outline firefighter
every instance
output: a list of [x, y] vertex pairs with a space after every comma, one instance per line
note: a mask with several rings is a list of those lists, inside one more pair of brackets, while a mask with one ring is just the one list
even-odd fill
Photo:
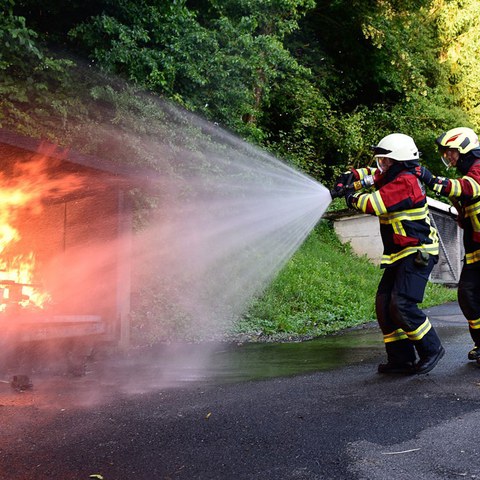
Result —
[[428, 318], [418, 306], [423, 300], [425, 288], [431, 272], [438, 259], [438, 239], [436, 230], [431, 226], [424, 187], [415, 173], [419, 168], [419, 152], [412, 137], [399, 133], [394, 133], [385, 137], [373, 148], [378, 168], [355, 169], [340, 176], [336, 185], [337, 190], [343, 189], [351, 174], [357, 182], [371, 177], [374, 189], [372, 193], [347, 191], [345, 198], [348, 206], [361, 212], [378, 216], [383, 247], [381, 267], [384, 271], [377, 290], [375, 304], [377, 320], [382, 331], [388, 362], [378, 365], [378, 372], [388, 374], [426, 374], [434, 368], [445, 352], [437, 333]]
[[424, 167], [418, 170], [419, 176], [433, 191], [450, 199], [458, 211], [458, 223], [463, 229], [463, 241], [465, 252], [465, 256], [458, 286], [458, 302], [463, 314], [468, 322], [470, 334], [474, 344], [473, 348], [468, 352], [468, 360], [474, 360], [480, 365], [480, 149], [478, 136], [472, 129], [464, 127], [458, 127], [441, 134], [436, 141], [443, 162], [447, 168], [454, 167], [462, 177], [458, 179], [452, 179], [434, 176]]

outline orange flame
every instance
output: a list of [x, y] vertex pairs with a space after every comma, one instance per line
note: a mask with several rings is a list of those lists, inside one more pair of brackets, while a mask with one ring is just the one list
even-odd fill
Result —
[[61, 159], [49, 157], [53, 150], [41, 146], [41, 154], [30, 155], [26, 158], [14, 158], [8, 172], [0, 172], [0, 312], [5, 312], [12, 308], [26, 308], [33, 309], [44, 308], [51, 299], [49, 293], [44, 291], [36, 278], [36, 257], [34, 251], [20, 252], [15, 252], [22, 237], [16, 225], [21, 212], [27, 212], [31, 215], [39, 215], [43, 211], [42, 201], [46, 199], [57, 198], [82, 188], [84, 180], [81, 176], [72, 174], [57, 174]]

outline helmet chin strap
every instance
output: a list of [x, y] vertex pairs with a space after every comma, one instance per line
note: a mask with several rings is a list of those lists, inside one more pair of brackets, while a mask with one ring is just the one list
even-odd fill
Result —
[[442, 163], [443, 163], [447, 170], [451, 168], [452, 166], [450, 162], [448, 161], [442, 156], [441, 159]]

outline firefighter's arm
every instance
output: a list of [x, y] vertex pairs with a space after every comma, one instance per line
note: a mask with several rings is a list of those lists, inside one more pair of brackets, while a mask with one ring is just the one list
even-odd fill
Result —
[[448, 194], [449, 198], [457, 198], [462, 197], [467, 198], [471, 198], [480, 196], [480, 186], [478, 182], [473, 178], [467, 175], [459, 179], [449, 180], [450, 184], [450, 190]]
[[368, 214], [378, 215], [373, 207], [373, 196], [379, 197], [379, 191], [372, 194], [356, 192], [356, 193], [349, 192], [345, 197], [346, 203], [348, 207]]
[[471, 176], [467, 175], [459, 179], [451, 179], [443, 177], [438, 177], [432, 174], [425, 167], [421, 167], [421, 174], [417, 176], [431, 189], [439, 195], [445, 196], [451, 198], [457, 198], [461, 197], [466, 198], [471, 198], [480, 196], [480, 184]]
[[366, 178], [371, 176], [372, 177], [374, 176], [377, 169], [376, 168], [368, 167], [365, 167], [361, 168], [352, 170], [355, 172], [356, 178], [358, 180], [362, 180]]
[[411, 208], [412, 202], [409, 193], [411, 185], [402, 178], [397, 181], [386, 184], [378, 190], [371, 193], [361, 192], [363, 193], [351, 193], [346, 199], [347, 205], [351, 208], [355, 209], [364, 213], [379, 216], [389, 212]]
[[355, 172], [351, 170], [343, 173], [336, 179], [334, 187], [330, 192], [332, 199], [335, 198], [345, 196], [349, 189], [349, 185], [353, 184], [353, 182], [358, 179], [355, 176]]
[[414, 171], [414, 174], [426, 185], [438, 195], [450, 196], [451, 187], [452, 187], [450, 179], [442, 177], [438, 177], [432, 174], [426, 167], [422, 166], [417, 166]]

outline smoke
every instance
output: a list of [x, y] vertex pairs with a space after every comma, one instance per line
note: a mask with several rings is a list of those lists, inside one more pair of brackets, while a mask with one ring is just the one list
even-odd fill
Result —
[[[41, 284], [51, 299], [48, 308], [54, 319], [81, 316], [94, 319], [108, 319], [111, 334], [118, 335], [117, 318], [112, 318], [112, 306], [131, 304], [132, 342], [144, 344], [169, 341], [222, 338], [246, 310], [253, 297], [260, 294], [298, 248], [326, 210], [330, 201], [328, 190], [316, 181], [280, 160], [217, 126], [156, 98], [140, 95], [138, 101], [149, 108], [122, 109], [121, 116], [114, 106], [98, 105], [100, 122], [74, 125], [68, 135], [70, 147], [88, 152], [94, 160], [91, 167], [100, 173], [93, 179], [91, 168], [58, 170], [64, 158], [42, 148], [37, 157], [38, 162], [21, 161], [10, 177], [10, 186], [26, 186], [24, 180], [12, 184], [12, 178], [35, 177], [37, 181], [22, 191], [27, 195], [27, 215], [14, 215], [24, 250], [36, 252], [35, 282]], [[207, 354], [186, 355], [185, 350], [171, 347], [167, 360], [155, 369], [156, 381], [148, 380], [149, 385], [172, 381], [172, 377], [194, 366], [196, 373], [207, 359]], [[124, 227], [131, 225], [127, 212], [119, 211], [118, 190], [128, 190], [127, 199], [133, 207], [133, 235]], [[129, 383], [135, 391], [143, 389], [139, 375]], [[54, 353], [62, 342], [61, 338], [47, 347]], [[14, 323], [8, 323], [8, 330], [16, 334]], [[65, 152], [65, 158], [72, 160], [69, 152]], [[16, 197], [8, 194], [11, 203]]]

